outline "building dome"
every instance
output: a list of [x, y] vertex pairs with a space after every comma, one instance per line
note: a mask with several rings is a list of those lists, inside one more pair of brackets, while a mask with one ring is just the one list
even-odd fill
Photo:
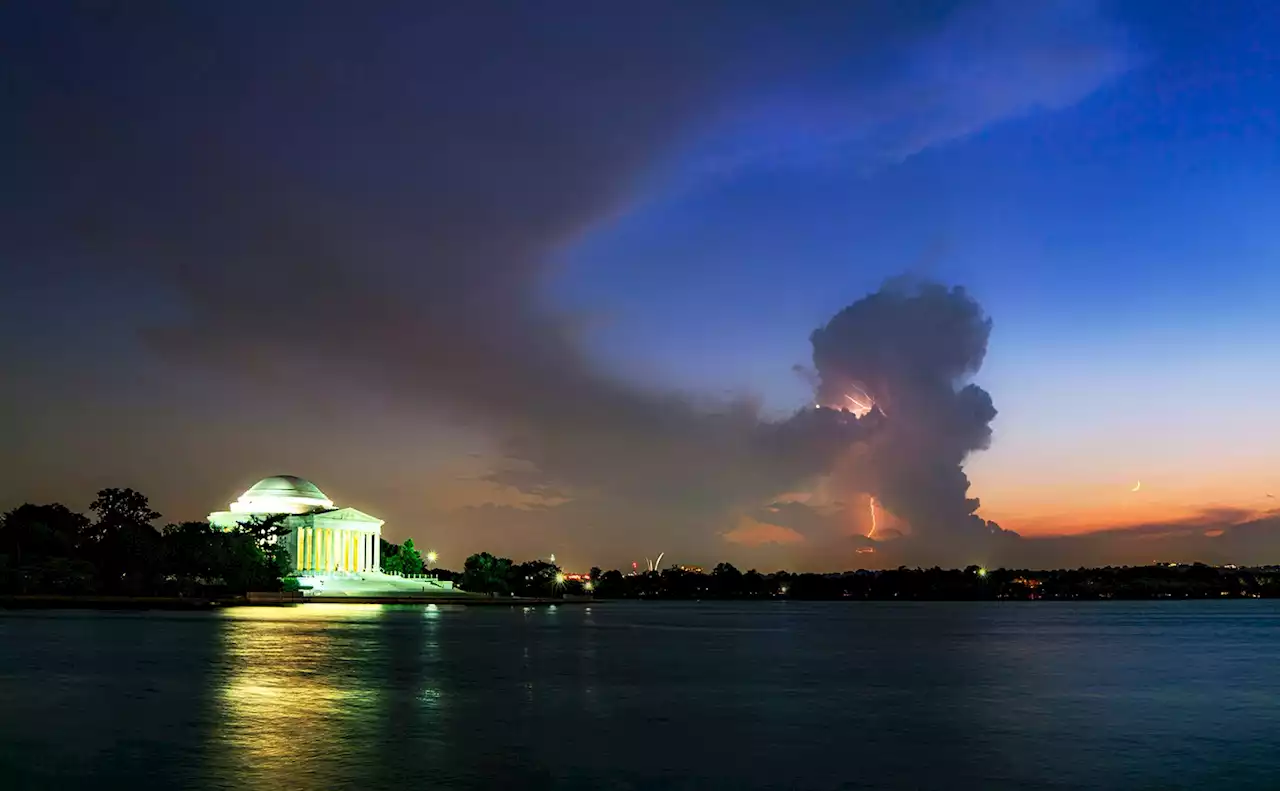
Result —
[[231, 504], [230, 511], [234, 513], [269, 514], [288, 513], [297, 514], [332, 509], [333, 503], [314, 484], [297, 476], [287, 475], [266, 477], [250, 488], [235, 502]]

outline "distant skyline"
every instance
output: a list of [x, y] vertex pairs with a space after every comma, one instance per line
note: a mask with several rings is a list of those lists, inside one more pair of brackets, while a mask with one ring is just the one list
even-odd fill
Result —
[[[572, 3], [548, 7], [381, 5], [377, 14], [340, 2], [314, 2], [305, 17], [243, 1], [190, 7], [20, 2], [0, 7], [0, 36], [11, 67], [4, 94], [16, 122], [0, 128], [11, 161], [0, 187], [0, 347], [11, 383], [0, 404], [0, 508], [56, 500], [82, 510], [99, 487], [130, 486], [146, 493], [168, 520], [202, 518], [266, 475], [299, 474], [339, 501], [386, 518], [385, 536], [435, 548], [452, 568], [472, 550], [623, 568], [664, 551], [671, 562], [821, 570], [943, 560], [1056, 566], [1169, 559], [1280, 563], [1280, 421], [1276, 417], [1280, 229], [1271, 220], [1280, 197], [1280, 78], [1273, 53], [1280, 17], [1262, 2], [868, 2], [864, 3]], [[898, 424], [835, 449], [824, 425], [790, 416], [814, 403], [810, 333], [902, 274], [964, 289], [992, 322], [974, 382], [994, 402], [990, 447], [964, 459], [979, 515], [1022, 538], [910, 525], [907, 483], [983, 440]], [[845, 339], [849, 376], [883, 372], [900, 400], [910, 372], [876, 368], [918, 339], [954, 337], [925, 320], [893, 337]], [[884, 533], [868, 543], [868, 496], [880, 499]], [[923, 510], [950, 524], [933, 494], [920, 494]], [[952, 478], [920, 489], [955, 501]], [[932, 396], [909, 400], [930, 421]]]

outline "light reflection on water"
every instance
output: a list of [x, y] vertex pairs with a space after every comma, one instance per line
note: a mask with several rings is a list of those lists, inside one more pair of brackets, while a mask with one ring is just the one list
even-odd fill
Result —
[[17, 612], [0, 614], [0, 789], [192, 789], [619, 788], [1280, 788], [1271, 757], [1280, 743], [1280, 673], [1272, 659], [1280, 645], [1280, 607], [1270, 602], [1211, 603], [1011, 606], [992, 605], [616, 604], [549, 609], [315, 605], [230, 609], [212, 613]]
[[245, 788], [277, 789], [284, 777], [322, 782], [334, 773], [330, 763], [352, 746], [358, 747], [377, 736], [370, 728], [383, 706], [381, 680], [367, 673], [341, 672], [344, 666], [362, 667], [376, 662], [378, 623], [384, 614], [381, 605], [316, 605], [287, 608], [231, 608], [218, 613], [226, 622], [219, 632], [225, 677], [217, 689], [217, 704], [222, 714], [224, 729], [213, 745], [223, 753], [221, 759]]

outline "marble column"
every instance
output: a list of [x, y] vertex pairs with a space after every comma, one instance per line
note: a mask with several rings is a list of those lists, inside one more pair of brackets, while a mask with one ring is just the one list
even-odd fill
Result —
[[374, 550], [373, 557], [374, 570], [380, 571], [380, 538], [376, 533], [372, 537]]
[[362, 572], [367, 571], [367, 559], [366, 555], [367, 543], [367, 535], [363, 533], [358, 533], [358, 569]]
[[330, 573], [334, 572], [337, 566], [337, 548], [336, 531], [331, 528], [326, 528], [327, 539], [327, 546], [326, 573]]

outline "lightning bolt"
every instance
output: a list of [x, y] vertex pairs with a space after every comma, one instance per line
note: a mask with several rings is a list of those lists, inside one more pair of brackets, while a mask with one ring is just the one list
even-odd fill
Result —
[[857, 416], [860, 417], [870, 412], [873, 407], [873, 403], [868, 400], [864, 400], [851, 395], [845, 395], [845, 397], [853, 406], [852, 412]]
[[877, 523], [876, 504], [874, 496], [869, 496], [869, 507], [871, 523], [871, 527], [866, 537], [869, 538], [873, 537], [877, 528]]
[[[854, 394], [845, 394], [844, 397], [853, 407], [849, 410], [857, 417], [862, 418], [873, 410], [879, 407], [875, 399], [865, 390], [858, 385], [854, 384], [849, 384], [855, 392]], [[883, 413], [883, 407], [880, 408]]]

